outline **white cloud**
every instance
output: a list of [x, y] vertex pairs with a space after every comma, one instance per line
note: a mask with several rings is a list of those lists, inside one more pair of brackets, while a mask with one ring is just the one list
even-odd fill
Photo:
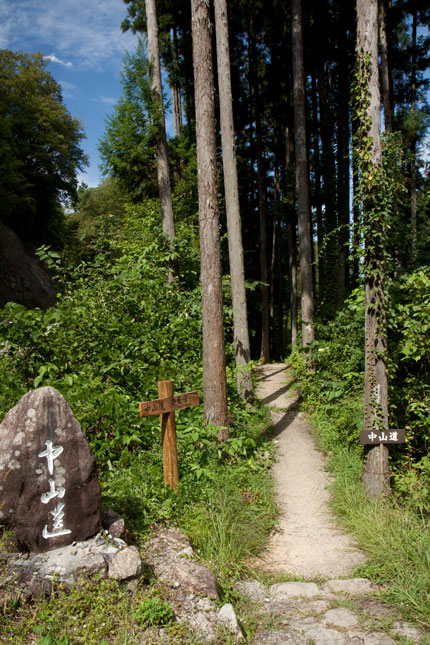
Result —
[[90, 99], [93, 101], [101, 103], [110, 106], [115, 105], [119, 99], [115, 98], [101, 95], [96, 98]]
[[46, 55], [45, 54], [44, 59], [50, 62], [57, 63], [61, 65], [69, 68], [73, 67], [73, 63], [69, 62], [70, 61], [66, 62], [56, 57], [55, 54], [49, 54], [51, 55]]
[[28, 51], [54, 51], [62, 59], [72, 62], [80, 68], [100, 68], [110, 64], [119, 69], [125, 50], [134, 50], [137, 37], [129, 32], [122, 34], [120, 26], [126, 15], [126, 8], [121, 0], [90, 1], [86, 0], [57, 0], [53, 3], [46, 0], [0, 0], [0, 46], [12, 49], [24, 49]]

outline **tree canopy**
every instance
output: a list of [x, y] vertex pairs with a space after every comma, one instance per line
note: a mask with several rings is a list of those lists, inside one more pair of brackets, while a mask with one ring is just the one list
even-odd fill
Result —
[[74, 196], [77, 188], [76, 170], [83, 169], [87, 161], [80, 144], [84, 136], [82, 124], [71, 115], [63, 103], [60, 86], [46, 69], [46, 63], [41, 53], [29, 54], [0, 49], [0, 82], [2, 89], [0, 96], [0, 133], [1, 137], [0, 180], [1, 219], [10, 226], [23, 238], [40, 240], [59, 239], [62, 219], [61, 203]]

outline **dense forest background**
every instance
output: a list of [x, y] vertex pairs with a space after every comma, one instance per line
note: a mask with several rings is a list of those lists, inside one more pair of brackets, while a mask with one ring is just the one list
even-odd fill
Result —
[[[134, 421], [133, 401], [154, 397], [157, 378], [175, 378], [178, 387], [203, 387], [200, 288], [198, 177], [204, 172], [199, 164], [195, 51], [193, 65], [192, 2], [126, 0], [128, 16], [120, 27], [143, 35], [138, 48], [123, 60], [123, 95], [108, 120], [100, 148], [106, 179], [96, 188], [77, 186], [76, 171], [85, 166], [81, 125], [63, 107], [60, 88], [45, 69], [44, 57], [1, 50], [1, 221], [17, 234], [28, 250], [42, 246], [38, 256], [47, 266], [59, 293], [57, 306], [44, 311], [9, 302], [2, 311], [2, 409], [3, 414], [29, 387], [52, 383], [76, 403], [84, 426], [104, 461], [130, 460], [128, 447], [146, 443]], [[372, 239], [372, 227], [366, 224], [363, 191], [373, 177], [363, 171], [362, 126], [367, 98], [357, 64], [357, 19], [354, 5], [338, 0], [266, 3], [254, 0], [228, 3], [229, 53], [243, 259], [250, 349], [245, 361], [285, 359], [292, 351], [298, 372], [306, 375], [305, 393], [331, 416], [343, 405], [334, 433], [335, 440], [356, 447], [363, 424], [365, 239]], [[380, 210], [378, 261], [383, 260], [384, 312], [386, 325], [390, 428], [407, 428], [407, 446], [391, 451], [397, 489], [414, 491], [419, 511], [430, 510], [429, 414], [430, 208], [428, 157], [429, 8], [421, 0], [381, 0], [378, 5], [380, 101], [383, 173], [372, 191]], [[219, 46], [213, 29], [207, 68], [209, 87], [214, 83], [215, 171], [222, 281], [227, 385], [225, 395], [231, 415], [222, 422], [206, 410], [206, 421], [234, 429], [231, 419], [238, 401], [234, 382], [238, 351], [233, 336], [235, 307], [229, 280], [236, 251], [229, 250], [230, 230], [226, 212], [225, 145], [222, 141]], [[156, 7], [157, 42], [164, 86], [164, 102], [154, 83], [155, 68], [149, 9]], [[164, 144], [171, 197], [171, 216], [164, 209], [159, 177]], [[174, 130], [165, 140], [164, 109], [172, 109]], [[309, 258], [302, 247], [304, 216], [310, 229]], [[298, 97], [303, 96], [303, 119], [299, 122]], [[301, 24], [301, 41], [295, 36], [294, 25]], [[300, 56], [303, 64], [302, 76], [297, 73]], [[296, 345], [304, 346], [304, 358]]]

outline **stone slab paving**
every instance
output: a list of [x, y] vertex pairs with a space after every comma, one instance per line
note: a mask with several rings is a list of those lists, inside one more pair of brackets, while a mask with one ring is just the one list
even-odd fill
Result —
[[371, 645], [422, 644], [430, 642], [430, 633], [398, 619], [396, 609], [378, 601], [377, 596], [379, 588], [367, 580], [359, 578], [344, 580], [334, 580], [327, 584], [318, 585], [314, 583], [293, 582], [273, 584], [267, 587], [256, 580], [250, 580], [239, 583], [236, 588], [241, 593], [247, 596], [259, 618], [259, 627], [254, 637], [249, 642], [255, 645], [262, 643], [273, 645], [283, 644], [300, 645]]
[[367, 579], [352, 577], [354, 570], [366, 560], [364, 554], [354, 547], [350, 537], [337, 527], [329, 509], [328, 477], [324, 467], [324, 456], [316, 449], [311, 429], [296, 408], [301, 396], [295, 389], [291, 370], [284, 364], [260, 365], [256, 371], [258, 397], [271, 409], [278, 460], [273, 469], [280, 515], [279, 529], [273, 536], [265, 555], [256, 564], [265, 570], [309, 579], [326, 580], [322, 583], [293, 581], [265, 586], [255, 579], [237, 584], [238, 591], [246, 596], [257, 615], [258, 628], [254, 637], [247, 642], [255, 644], [326, 645], [361, 645], [430, 644], [430, 633], [400, 619], [396, 608], [380, 602], [378, 595], [381, 589]]

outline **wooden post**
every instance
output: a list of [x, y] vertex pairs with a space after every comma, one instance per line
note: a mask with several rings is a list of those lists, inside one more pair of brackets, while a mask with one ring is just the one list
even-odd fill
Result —
[[175, 410], [179, 410], [200, 404], [198, 391], [194, 391], [173, 396], [173, 382], [170, 380], [158, 381], [158, 387], [159, 399], [140, 403], [140, 417], [160, 415], [162, 438], [164, 480], [175, 492], [179, 483], [177, 448], [175, 418]]
[[[163, 466], [165, 483], [170, 486], [172, 490], [176, 490], [179, 482], [178, 466], [177, 447], [176, 435], [175, 414], [173, 410], [160, 415], [160, 419], [162, 438]], [[160, 398], [168, 398], [173, 397], [173, 382], [169, 380], [158, 381], [158, 394]]]

